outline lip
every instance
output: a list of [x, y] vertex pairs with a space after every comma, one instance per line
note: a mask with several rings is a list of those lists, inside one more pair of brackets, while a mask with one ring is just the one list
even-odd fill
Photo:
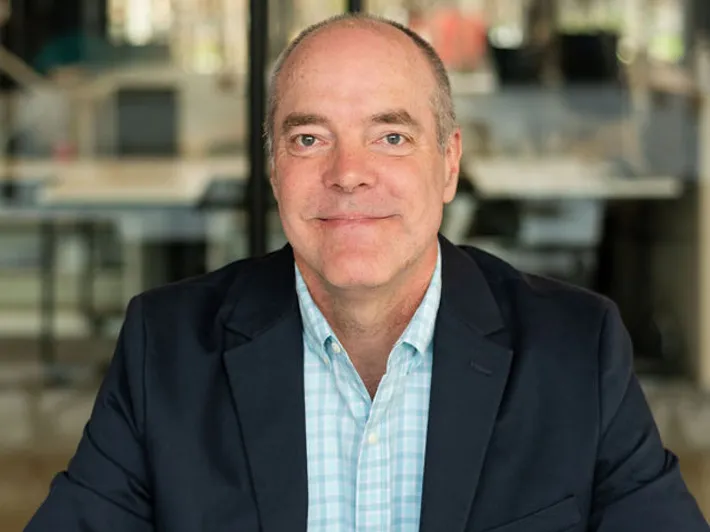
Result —
[[326, 226], [335, 227], [349, 227], [366, 226], [375, 224], [391, 218], [391, 216], [379, 216], [377, 217], [361, 215], [348, 215], [346, 216], [338, 216], [323, 218], [318, 218], [318, 221]]
[[318, 220], [325, 223], [365, 223], [385, 220], [393, 216], [378, 216], [354, 214], [350, 214], [348, 215], [340, 215], [323, 217], [319, 217]]
[[357, 215], [345, 215], [341, 216], [323, 217], [318, 219], [325, 222], [348, 222], [367, 221], [385, 220], [391, 216], [379, 216]]

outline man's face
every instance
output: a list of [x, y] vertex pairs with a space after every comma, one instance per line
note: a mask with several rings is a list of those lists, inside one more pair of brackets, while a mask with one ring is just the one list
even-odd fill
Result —
[[285, 233], [292, 246], [299, 267], [317, 275], [325, 284], [342, 289], [371, 288], [385, 286], [435, 252], [444, 203], [454, 199], [462, 144], [458, 130], [450, 138], [445, 151], [438, 146], [435, 114], [431, 103], [436, 83], [430, 65], [412, 42], [397, 30], [384, 25], [374, 28], [335, 26], [308, 37], [288, 60], [279, 82], [279, 101], [274, 120], [274, 160], [271, 179]]

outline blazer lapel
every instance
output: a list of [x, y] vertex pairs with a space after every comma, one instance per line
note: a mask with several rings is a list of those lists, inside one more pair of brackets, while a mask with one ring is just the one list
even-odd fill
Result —
[[297, 305], [292, 254], [288, 247], [252, 266], [241, 282], [231, 289], [237, 304], [224, 312], [228, 343], [224, 352], [224, 362], [244, 441], [262, 530], [266, 532], [306, 530], [308, 506], [302, 327]]
[[512, 358], [509, 336], [487, 281], [472, 258], [442, 238], [442, 298], [435, 331], [433, 368], [420, 527], [421, 532], [447, 531], [456, 532], [464, 530], [471, 511], [485, 456], [507, 380]]

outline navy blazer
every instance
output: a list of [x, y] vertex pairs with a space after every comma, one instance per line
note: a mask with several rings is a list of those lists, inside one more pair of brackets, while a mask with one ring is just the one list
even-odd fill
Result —
[[[435, 329], [433, 370], [420, 528], [421, 532], [704, 532], [710, 529], [681, 478], [676, 457], [664, 448], [632, 367], [632, 347], [615, 306], [603, 297], [553, 281], [523, 274], [498, 259], [470, 247], [457, 247], [442, 238], [442, 298]], [[207, 275], [147, 292], [131, 300], [114, 356], [82, 438], [68, 469], [55, 477], [49, 495], [28, 526], [26, 532], [257, 532], [294, 532], [306, 530], [308, 505], [302, 326], [295, 289], [293, 254], [289, 246], [263, 258], [240, 261]]]

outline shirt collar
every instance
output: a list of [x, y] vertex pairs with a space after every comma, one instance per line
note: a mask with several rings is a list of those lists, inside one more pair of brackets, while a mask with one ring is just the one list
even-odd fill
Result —
[[[427, 353], [429, 347], [433, 340], [435, 323], [440, 303], [442, 282], [441, 277], [441, 251], [439, 244], [436, 266], [429, 285], [424, 297], [397, 344], [406, 343], [414, 347], [419, 354], [423, 355]], [[328, 341], [335, 339], [335, 335], [327, 321], [313, 300], [297, 265], [295, 265], [296, 289], [303, 325], [304, 333], [307, 339], [313, 346], [317, 346], [319, 352], [323, 352]]]
[[442, 285], [441, 276], [441, 251], [439, 246], [436, 266], [429, 285], [424, 297], [404, 332], [402, 334], [398, 343], [408, 343], [416, 349], [419, 354], [423, 355], [427, 353], [429, 347], [433, 340], [436, 317], [438, 313], [441, 297], [441, 289]]
[[315, 303], [308, 289], [297, 265], [295, 266], [296, 286], [297, 296], [303, 325], [303, 329], [306, 339], [317, 351], [320, 354], [324, 353], [326, 343], [329, 338], [335, 338], [335, 335], [327, 321]]

